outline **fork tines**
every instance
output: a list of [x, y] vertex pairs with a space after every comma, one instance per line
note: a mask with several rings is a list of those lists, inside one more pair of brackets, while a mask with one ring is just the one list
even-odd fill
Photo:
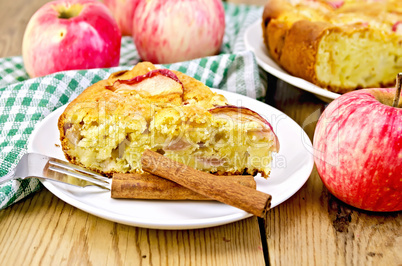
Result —
[[55, 172], [66, 175], [74, 177], [78, 179], [87, 181], [102, 188], [106, 189], [111, 190], [111, 179], [103, 176], [95, 172], [76, 165], [71, 164], [71, 163], [60, 160], [53, 158], [51, 158], [48, 163], [49, 163], [48, 169]]

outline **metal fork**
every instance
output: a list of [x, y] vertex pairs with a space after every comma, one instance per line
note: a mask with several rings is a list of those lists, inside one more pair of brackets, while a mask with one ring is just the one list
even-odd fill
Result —
[[95, 185], [104, 189], [111, 190], [111, 179], [103, 176], [95, 172], [73, 164], [58, 159], [35, 153], [27, 153], [21, 158], [16, 167], [3, 177], [0, 177], [0, 184], [1, 184], [10, 180], [18, 179], [35, 178], [46, 180], [51, 180], [68, 184], [80, 187], [84, 187], [92, 185]]

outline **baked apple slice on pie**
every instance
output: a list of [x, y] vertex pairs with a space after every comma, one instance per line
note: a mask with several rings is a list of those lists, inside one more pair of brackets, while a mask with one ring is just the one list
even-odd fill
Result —
[[84, 90], [76, 99], [69, 104], [59, 119], [58, 125], [63, 150], [67, 159], [73, 163], [109, 176], [115, 173], [141, 173], [141, 156], [145, 149], [156, 151], [170, 158], [200, 170], [222, 175], [241, 174], [245, 173], [252, 174], [261, 173], [265, 178], [270, 174], [271, 166], [272, 152], [277, 152], [279, 148], [278, 140], [270, 124], [262, 117], [249, 109], [229, 105], [224, 96], [213, 92], [202, 83], [180, 72], [157, 68], [149, 62], [137, 64], [132, 70], [113, 73], [108, 79], [100, 81]]

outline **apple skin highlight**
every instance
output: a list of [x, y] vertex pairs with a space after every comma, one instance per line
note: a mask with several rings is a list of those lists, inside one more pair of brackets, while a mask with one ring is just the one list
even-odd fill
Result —
[[317, 170], [324, 184], [334, 196], [348, 204], [364, 210], [385, 212], [402, 210], [402, 104], [397, 108], [391, 106], [393, 97], [396, 89], [363, 89], [345, 94], [330, 103], [321, 116], [317, 124], [314, 137], [314, 154]]
[[225, 29], [225, 15], [223, 6], [221, 0], [173, 0], [169, 1], [161, 0], [154, 0], [152, 1], [141, 1], [136, 8], [133, 23], [133, 39], [140, 56], [143, 60], [155, 63], [171, 63], [193, 59], [217, 54], [221, 46]]
[[133, 19], [134, 13], [138, 4], [141, 0], [103, 0], [103, 3], [109, 8], [113, 15], [120, 29], [123, 36], [130, 36], [132, 35], [132, 31]]
[[24, 34], [22, 51], [25, 68], [30, 77], [37, 77], [60, 71], [79, 69], [104, 68], [118, 66], [120, 57], [121, 34], [116, 22], [113, 18], [110, 12], [104, 4], [93, 0], [61, 0], [47, 3], [43, 6], [33, 15], [28, 24]]

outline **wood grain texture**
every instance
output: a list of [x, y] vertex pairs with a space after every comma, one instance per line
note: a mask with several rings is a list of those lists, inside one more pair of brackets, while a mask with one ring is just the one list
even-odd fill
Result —
[[50, 1], [48, 0], [34, 0], [30, 1], [24, 0], [0, 0], [0, 16], [1, 20], [0, 27], [0, 53], [1, 57], [16, 56], [21, 55], [22, 51], [22, 45], [23, 35], [27, 24], [29, 20], [36, 10], [41, 7], [45, 3]]
[[65, 203], [54, 196], [44, 188], [39, 193], [0, 212], [0, 251], [1, 265], [264, 265], [263, 257], [257, 221], [254, 217], [230, 224], [213, 228], [193, 230], [157, 230], [132, 227], [108, 221], [94, 216], [77, 209]]

